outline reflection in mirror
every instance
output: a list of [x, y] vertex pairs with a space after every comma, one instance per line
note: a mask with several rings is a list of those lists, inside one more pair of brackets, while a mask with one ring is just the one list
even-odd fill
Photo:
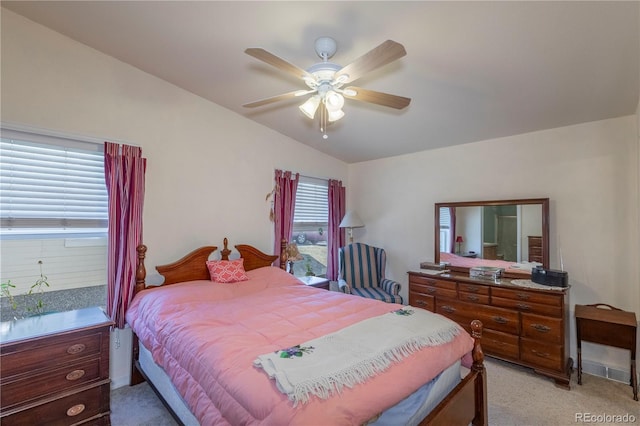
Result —
[[518, 200], [484, 201], [448, 203], [437, 203], [435, 214], [435, 262], [448, 262], [454, 268], [467, 268], [475, 266], [497, 266], [507, 270], [518, 269], [529, 274], [531, 266], [538, 264], [548, 267], [548, 219], [549, 199], [524, 199]]

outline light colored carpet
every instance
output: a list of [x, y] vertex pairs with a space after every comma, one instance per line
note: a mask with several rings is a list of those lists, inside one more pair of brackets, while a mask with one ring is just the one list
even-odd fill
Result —
[[[583, 384], [578, 386], [575, 371], [572, 378], [570, 391], [556, 387], [551, 380], [535, 374], [530, 370], [489, 358], [484, 362], [487, 369], [488, 381], [489, 424], [497, 426], [555, 426], [587, 424], [607, 425], [620, 424], [640, 424], [640, 402], [633, 400], [631, 386], [587, 374], [583, 374]], [[125, 386], [111, 392], [111, 421], [114, 426], [169, 426], [177, 424], [162, 405], [148, 385], [144, 383], [133, 387]], [[613, 417], [607, 418], [596, 416], [618, 416], [635, 416], [635, 421], [624, 423]], [[581, 420], [575, 416], [583, 416]]]

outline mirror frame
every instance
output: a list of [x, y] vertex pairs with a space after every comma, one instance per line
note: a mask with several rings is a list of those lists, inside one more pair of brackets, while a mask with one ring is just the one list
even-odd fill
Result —
[[[509, 205], [525, 205], [540, 204], [542, 208], [542, 259], [543, 267], [549, 268], [549, 198], [532, 198], [530, 199], [496, 200], [480, 201], [452, 202], [435, 203], [434, 229], [434, 237], [435, 243], [434, 260], [435, 264], [440, 262], [440, 228], [440, 208], [445, 207], [475, 207], [486, 206]], [[450, 265], [449, 269], [460, 272], [468, 272], [469, 268], [452, 265]]]

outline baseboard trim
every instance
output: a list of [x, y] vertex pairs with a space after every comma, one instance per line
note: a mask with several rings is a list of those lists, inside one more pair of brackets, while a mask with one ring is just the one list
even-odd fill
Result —
[[112, 377], [111, 380], [111, 387], [110, 385], [111, 390], [114, 390], [121, 387], [128, 385], [130, 380], [128, 375], [123, 375], [125, 376], [116, 377]]
[[588, 374], [601, 377], [626, 384], [630, 384], [631, 375], [630, 370], [625, 370], [618, 368], [608, 366], [594, 361], [582, 360], [582, 372]]

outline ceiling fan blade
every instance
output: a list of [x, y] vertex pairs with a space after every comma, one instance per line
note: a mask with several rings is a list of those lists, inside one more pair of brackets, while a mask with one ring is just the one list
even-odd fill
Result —
[[275, 96], [256, 101], [249, 103], [243, 105], [243, 107], [251, 108], [260, 106], [275, 102], [292, 98], [296, 97], [313, 92], [313, 91], [296, 90], [294, 91]]
[[366, 73], [396, 60], [406, 55], [406, 51], [403, 45], [392, 40], [388, 40], [383, 43], [344, 67], [335, 74], [334, 79], [339, 79], [342, 75], [342, 82], [347, 83], [351, 82], [359, 78]]
[[261, 48], [246, 48], [245, 53], [292, 75], [298, 78], [303, 79], [307, 78], [313, 80], [315, 79], [310, 73], [280, 58]]
[[[344, 89], [343, 95], [347, 98], [372, 103], [397, 109], [402, 109], [406, 107], [410, 104], [411, 100], [412, 99], [400, 96], [365, 89], [358, 87], [351, 86]], [[348, 93], [353, 91], [357, 93], [354, 96]]]

